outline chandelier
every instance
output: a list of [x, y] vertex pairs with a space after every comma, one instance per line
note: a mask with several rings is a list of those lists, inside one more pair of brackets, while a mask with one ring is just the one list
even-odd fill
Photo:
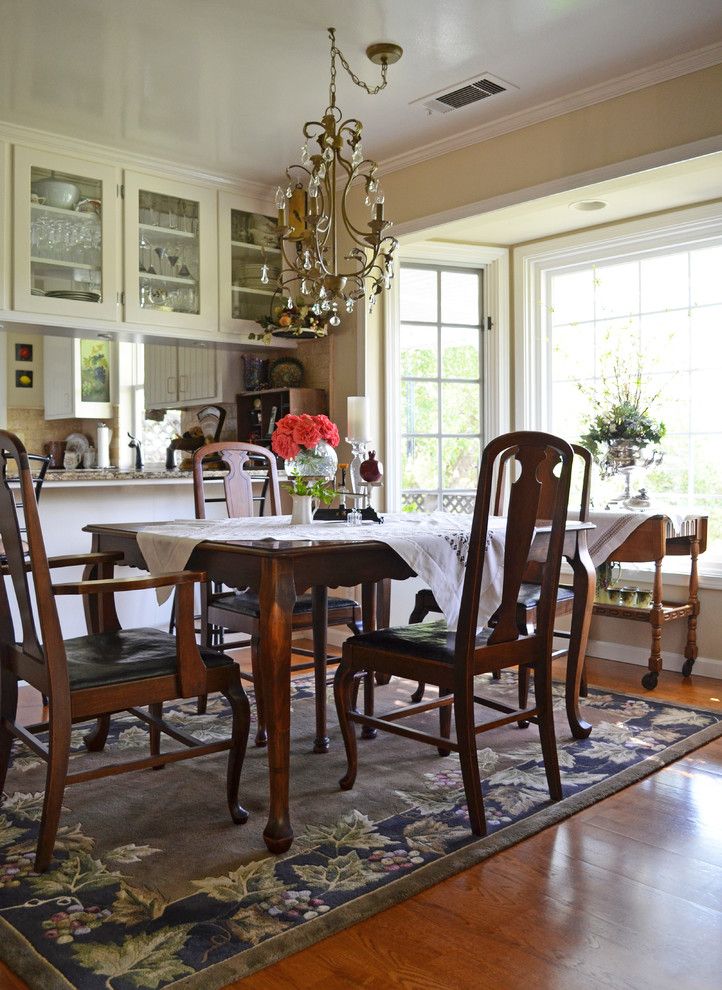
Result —
[[[402, 56], [402, 48], [392, 43], [380, 43], [368, 47], [366, 53], [371, 61], [381, 66], [381, 83], [372, 87], [363, 82], [352, 70], [335, 42], [335, 29], [329, 27], [330, 49], [329, 104], [321, 120], [305, 122], [303, 129], [304, 141], [299, 162], [286, 169], [287, 184], [277, 188], [278, 232], [282, 255], [282, 268], [278, 281], [278, 294], [288, 298], [288, 308], [307, 306], [318, 316], [327, 318], [331, 327], [340, 325], [339, 309], [352, 313], [356, 302], [368, 295], [370, 309], [393, 277], [393, 254], [398, 242], [387, 233], [392, 223], [384, 217], [384, 197], [377, 174], [378, 163], [364, 157], [361, 120], [345, 118], [336, 103], [337, 57], [355, 84], [373, 96], [387, 86], [387, 67]], [[353, 195], [362, 196], [370, 215], [366, 227], [350, 213]], [[339, 259], [339, 242], [350, 247]]]

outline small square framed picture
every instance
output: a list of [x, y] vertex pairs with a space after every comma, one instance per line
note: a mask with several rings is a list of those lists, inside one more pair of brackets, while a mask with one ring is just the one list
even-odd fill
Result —
[[15, 387], [19, 389], [28, 389], [33, 388], [33, 370], [21, 370], [19, 369], [15, 371]]
[[33, 345], [24, 343], [15, 343], [15, 361], [32, 362], [33, 358]]

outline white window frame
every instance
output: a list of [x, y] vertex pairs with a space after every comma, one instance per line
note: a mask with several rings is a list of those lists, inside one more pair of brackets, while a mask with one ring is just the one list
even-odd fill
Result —
[[[481, 411], [482, 415], [481, 438], [482, 449], [489, 440], [510, 429], [511, 399], [509, 299], [509, 253], [508, 249], [437, 242], [415, 243], [401, 239], [397, 265], [412, 264], [471, 269], [482, 272], [483, 286], [483, 310], [480, 323], [485, 326], [491, 321], [491, 327], [482, 331], [482, 377], [480, 384], [482, 395]], [[401, 495], [400, 325], [398, 284], [398, 277], [387, 294], [384, 316], [385, 361], [386, 457], [386, 502], [388, 511], [401, 511]]]
[[[687, 250], [700, 247], [722, 235], [722, 205], [715, 203], [667, 214], [558, 237], [514, 249], [513, 256], [515, 331], [514, 370], [515, 400], [514, 429], [549, 429], [548, 383], [550, 370], [548, 341], [546, 337], [546, 272], [598, 261], [622, 260], [628, 256], [647, 252], [651, 255], [667, 250]], [[703, 554], [699, 560], [702, 587], [722, 589], [722, 563], [708, 563]], [[664, 571], [670, 575], [669, 584], [685, 585], [686, 558], [666, 558]], [[637, 573], [643, 580], [646, 569], [627, 571], [630, 576]]]

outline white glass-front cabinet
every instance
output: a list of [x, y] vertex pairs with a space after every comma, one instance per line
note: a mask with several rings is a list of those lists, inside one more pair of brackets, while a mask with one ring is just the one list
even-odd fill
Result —
[[139, 173], [125, 172], [125, 318], [127, 322], [214, 332], [218, 327], [216, 193], [213, 189], [161, 179]]
[[274, 301], [274, 287], [280, 271], [281, 254], [278, 246], [277, 225], [274, 218], [260, 211], [248, 210], [248, 201], [222, 192], [219, 197], [219, 294], [221, 331], [243, 335], [261, 329], [254, 325], [257, 318], [269, 315], [272, 303], [280, 305], [278, 298]]
[[118, 255], [119, 171], [113, 167], [20, 146], [14, 146], [14, 309], [35, 313], [117, 320], [119, 315], [119, 259]]

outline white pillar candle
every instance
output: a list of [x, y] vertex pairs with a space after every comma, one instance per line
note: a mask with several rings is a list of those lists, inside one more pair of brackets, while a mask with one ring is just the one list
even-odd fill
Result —
[[347, 436], [352, 439], [370, 439], [368, 429], [368, 421], [366, 396], [349, 396], [347, 400]]

